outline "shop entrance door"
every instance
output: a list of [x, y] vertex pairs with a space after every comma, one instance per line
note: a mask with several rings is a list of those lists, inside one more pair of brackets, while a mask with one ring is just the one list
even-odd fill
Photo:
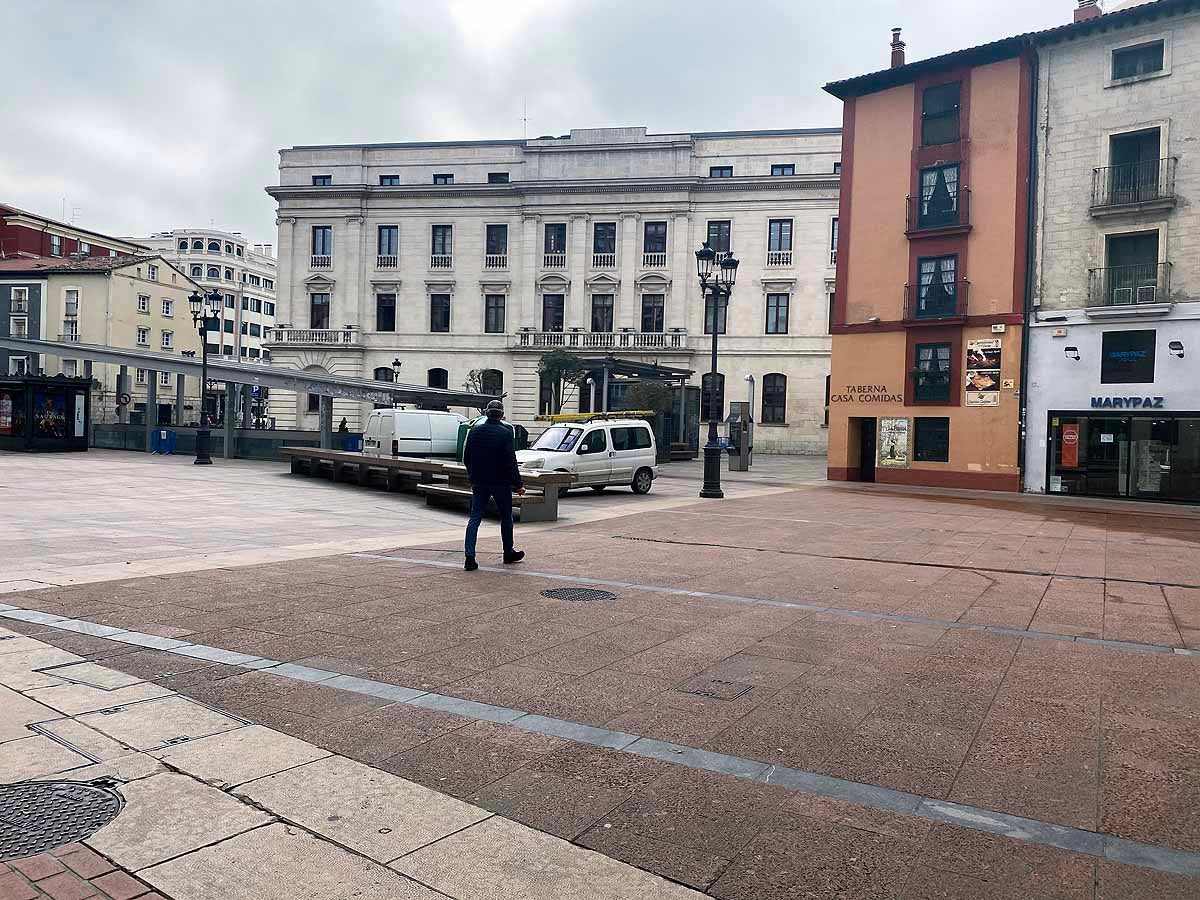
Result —
[[851, 421], [857, 421], [859, 433], [859, 480], [863, 482], [875, 482], [876, 454], [876, 418], [861, 417]]

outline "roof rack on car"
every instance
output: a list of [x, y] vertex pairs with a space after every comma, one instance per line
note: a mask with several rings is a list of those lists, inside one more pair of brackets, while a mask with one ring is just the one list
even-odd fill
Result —
[[637, 418], [643, 418], [655, 415], [654, 410], [623, 410], [610, 412], [545, 415], [536, 416], [534, 421], [555, 423], [559, 424], [568, 423], [586, 423], [594, 421], [603, 420]]

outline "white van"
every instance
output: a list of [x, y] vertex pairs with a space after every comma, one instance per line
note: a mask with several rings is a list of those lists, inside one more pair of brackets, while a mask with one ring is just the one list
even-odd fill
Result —
[[599, 491], [608, 486], [628, 485], [637, 494], [648, 493], [657, 474], [656, 447], [654, 435], [649, 423], [641, 419], [607, 419], [573, 423], [555, 424], [545, 430], [528, 450], [518, 451], [517, 457], [520, 468], [573, 473], [577, 476], [577, 484]]
[[380, 409], [370, 412], [363, 438], [363, 454], [377, 456], [456, 457], [459, 424], [468, 420], [460, 414], [436, 411], [396, 409]]

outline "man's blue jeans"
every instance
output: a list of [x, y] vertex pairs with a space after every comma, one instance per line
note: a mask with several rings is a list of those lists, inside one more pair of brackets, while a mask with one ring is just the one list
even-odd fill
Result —
[[512, 490], [508, 484], [501, 485], [473, 485], [470, 515], [465, 538], [465, 556], [475, 557], [478, 531], [490, 500], [494, 500], [500, 519], [501, 533], [504, 552], [508, 554], [514, 551], [514, 528], [512, 502]]

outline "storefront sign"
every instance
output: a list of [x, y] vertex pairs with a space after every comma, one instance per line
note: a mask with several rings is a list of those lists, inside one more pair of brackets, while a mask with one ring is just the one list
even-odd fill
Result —
[[879, 419], [877, 464], [884, 467], [905, 468], [909, 467], [909, 420], [905, 418], [891, 418], [883, 417]]
[[1066, 423], [1062, 425], [1061, 438], [1061, 468], [1077, 468], [1079, 457], [1079, 423]]
[[1000, 375], [1002, 348], [1001, 339], [980, 339], [967, 341], [966, 379], [965, 387], [966, 393], [965, 405], [978, 407], [999, 405], [999, 400], [1001, 381]]
[[831, 395], [830, 402], [859, 403], [904, 403], [904, 395], [891, 393], [887, 385], [866, 385], [846, 385], [844, 393]]
[[1091, 408], [1136, 409], [1140, 408], [1151, 409], [1164, 409], [1165, 398], [1161, 396], [1148, 397], [1094, 396], [1091, 399]]

